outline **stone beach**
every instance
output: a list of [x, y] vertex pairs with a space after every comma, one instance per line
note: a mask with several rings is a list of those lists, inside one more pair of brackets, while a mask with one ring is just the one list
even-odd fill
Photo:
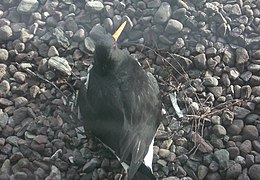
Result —
[[[82, 0], [1, 0], [0, 5], [0, 180], [44, 179], [49, 180], [127, 179], [126, 174], [117, 159], [99, 142], [90, 135], [85, 135], [75, 104], [76, 90], [81, 82], [86, 77], [88, 68], [93, 62], [94, 40], [98, 33], [113, 33], [124, 21], [128, 22], [126, 27], [118, 42], [120, 48], [125, 49], [140, 62], [144, 69], [153, 73], [157, 78], [160, 88], [165, 112], [155, 140], [154, 149], [153, 170], [156, 178], [166, 180], [220, 180], [225, 179], [260, 180], [260, 11], [260, 0], [219, 0], [215, 1], [205, 0], [142, 0], [98, 0], [94, 1]], [[168, 94], [177, 93], [177, 102], [185, 117], [179, 117]]]

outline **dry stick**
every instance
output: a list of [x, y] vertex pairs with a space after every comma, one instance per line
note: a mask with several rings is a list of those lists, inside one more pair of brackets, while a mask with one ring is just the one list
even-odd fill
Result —
[[68, 97], [65, 95], [64, 94], [54, 83], [42, 77], [41, 75], [37, 74], [29, 69], [30, 68], [23, 68], [23, 70], [24, 70], [31, 75], [36, 77], [44, 81], [45, 82], [49, 83], [50, 84], [61, 93], [62, 96], [67, 100], [68, 100]]

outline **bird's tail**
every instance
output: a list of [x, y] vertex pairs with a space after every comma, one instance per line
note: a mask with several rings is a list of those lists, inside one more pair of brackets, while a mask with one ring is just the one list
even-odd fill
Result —
[[156, 180], [156, 178], [153, 174], [149, 167], [148, 167], [143, 163], [142, 163], [139, 168], [135, 175], [134, 176], [131, 180]]

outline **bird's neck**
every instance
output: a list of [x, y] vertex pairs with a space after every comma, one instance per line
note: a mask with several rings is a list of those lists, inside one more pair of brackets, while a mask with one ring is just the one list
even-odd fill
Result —
[[126, 55], [125, 54], [122, 50], [118, 49], [116, 49], [114, 50], [108, 54], [100, 56], [99, 56], [98, 60], [96, 57], [95, 62], [95, 63], [93, 67], [96, 72], [102, 76], [106, 76], [106, 75], [115, 73], [119, 67], [122, 62], [126, 59]]

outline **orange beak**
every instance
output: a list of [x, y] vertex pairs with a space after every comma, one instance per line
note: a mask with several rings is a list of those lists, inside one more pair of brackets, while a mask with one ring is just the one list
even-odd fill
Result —
[[116, 43], [116, 41], [117, 41], [119, 37], [126, 25], [127, 21], [124, 21], [121, 25], [116, 31], [113, 35], [113, 37]]

